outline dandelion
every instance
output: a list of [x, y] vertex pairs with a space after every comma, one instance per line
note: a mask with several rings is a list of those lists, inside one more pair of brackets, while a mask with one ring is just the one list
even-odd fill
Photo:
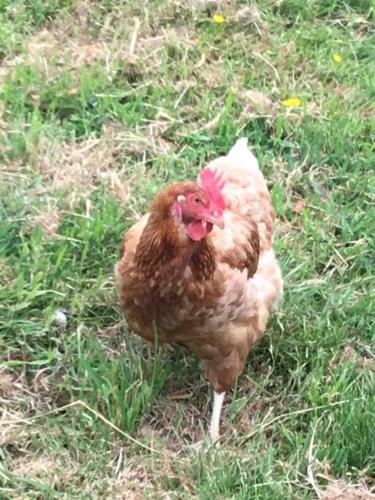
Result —
[[282, 103], [285, 107], [290, 108], [292, 108], [300, 106], [302, 102], [300, 98], [296, 97], [292, 97], [282, 101]]
[[214, 14], [213, 17], [214, 22], [218, 24], [221, 24], [225, 22], [225, 17], [221, 14]]
[[332, 57], [333, 57], [333, 59], [336, 63], [340, 63], [343, 59], [343, 56], [337, 53], [334, 53]]

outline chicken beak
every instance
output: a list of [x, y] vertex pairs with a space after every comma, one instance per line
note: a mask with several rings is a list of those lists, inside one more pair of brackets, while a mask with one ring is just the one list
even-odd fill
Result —
[[210, 214], [210, 215], [206, 217], [206, 222], [209, 222], [217, 226], [221, 229], [225, 229], [223, 228], [225, 227], [223, 214]]

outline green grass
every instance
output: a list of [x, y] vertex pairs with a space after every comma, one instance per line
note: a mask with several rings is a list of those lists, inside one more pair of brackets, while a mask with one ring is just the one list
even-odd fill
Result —
[[[255, 2], [256, 12], [248, 10], [251, 2], [237, 1], [217, 9], [226, 16], [223, 25], [214, 24], [209, 3], [148, 1], [132, 2], [104, 0], [93, 3], [0, 1], [0, 444], [0, 497], [9, 498], [161, 498], [163, 494], [171, 498], [308, 499], [337, 479], [370, 487], [375, 473], [374, 395], [375, 267], [375, 121], [374, 4], [370, 1], [294, 0]], [[221, 446], [199, 454], [188, 448], [205, 430], [212, 402], [197, 359], [180, 348], [172, 352], [148, 346], [127, 331], [116, 303], [113, 273], [122, 234], [147, 207], [154, 194], [169, 181], [192, 178], [207, 161], [225, 153], [239, 136], [247, 136], [266, 176], [277, 213], [275, 245], [285, 279], [285, 296], [281, 307], [270, 322], [267, 336], [250, 355], [248, 365], [226, 402]], [[70, 310], [67, 328], [61, 331], [51, 320], [57, 307]], [[281, 101], [296, 96], [302, 101], [299, 107], [287, 110]], [[129, 55], [132, 37], [136, 39], [133, 54]], [[342, 62], [335, 62], [332, 54], [342, 55]], [[255, 100], [248, 91], [260, 91]]]

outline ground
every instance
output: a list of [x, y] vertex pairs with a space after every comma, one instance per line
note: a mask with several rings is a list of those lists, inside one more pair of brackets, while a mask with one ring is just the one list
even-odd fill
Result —
[[[374, 3], [369, 0], [170, 1], [0, 0], [0, 497], [5, 498], [144, 498], [327, 499], [368, 499], [374, 483], [375, 427], [374, 371], [375, 127]], [[265, 174], [277, 213], [275, 247], [285, 278], [285, 297], [270, 322], [267, 335], [251, 354], [248, 365], [226, 401], [220, 445], [198, 453], [189, 446], [203, 435], [209, 416], [211, 396], [197, 360], [183, 349], [165, 350], [149, 347], [128, 331], [116, 303], [113, 273], [122, 234], [146, 209], [152, 197], [165, 184], [176, 179], [192, 179], [207, 161], [224, 154], [239, 136], [247, 136]], [[56, 309], [68, 310], [67, 327], [53, 322]]]

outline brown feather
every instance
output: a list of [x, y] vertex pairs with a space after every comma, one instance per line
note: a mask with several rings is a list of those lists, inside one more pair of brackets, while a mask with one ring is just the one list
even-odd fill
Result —
[[215, 258], [216, 260], [215, 250], [209, 237], [202, 240], [199, 246], [195, 251], [192, 256], [190, 261], [193, 277], [199, 281], [212, 280], [216, 267]]

